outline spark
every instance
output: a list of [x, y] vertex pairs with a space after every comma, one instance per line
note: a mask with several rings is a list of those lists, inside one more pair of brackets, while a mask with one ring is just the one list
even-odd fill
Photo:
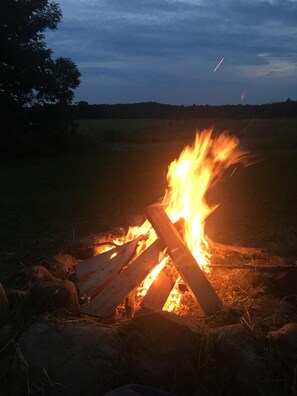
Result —
[[215, 73], [217, 70], [223, 62], [224, 60], [224, 58], [222, 58], [215, 68], [214, 71]]
[[230, 178], [231, 178], [237, 169], [237, 167], [235, 167], [232, 172], [230, 176]]

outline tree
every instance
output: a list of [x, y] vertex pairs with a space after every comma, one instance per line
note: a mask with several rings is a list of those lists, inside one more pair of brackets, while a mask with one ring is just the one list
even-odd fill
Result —
[[61, 11], [57, 3], [47, 0], [0, 0], [0, 94], [1, 102], [7, 105], [13, 105], [26, 106], [38, 104], [61, 103], [66, 104], [72, 101], [75, 89], [79, 84], [80, 73], [72, 59], [65, 58], [52, 59], [52, 51], [46, 45], [44, 41], [44, 33], [46, 29], [55, 30], [62, 17]]

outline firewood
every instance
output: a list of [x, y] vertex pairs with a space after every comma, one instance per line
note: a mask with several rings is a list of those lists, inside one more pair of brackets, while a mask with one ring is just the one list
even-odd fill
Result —
[[84, 313], [96, 316], [105, 317], [110, 316], [116, 308], [146, 277], [158, 263], [160, 260], [160, 255], [164, 249], [164, 244], [158, 239], [152, 244], [140, 255], [125, 269], [94, 298], [83, 310]]
[[173, 288], [178, 275], [177, 271], [173, 265], [171, 261], [166, 264], [153, 283], [144, 297], [141, 302], [141, 309], [136, 313], [138, 314], [142, 312], [149, 311], [154, 311], [161, 310], [166, 302], [170, 293]]
[[[105, 286], [113, 280], [127, 263], [131, 260], [134, 255], [139, 239], [130, 242], [123, 245], [121, 250], [118, 250], [118, 254], [114, 257], [109, 255], [109, 260], [105, 260], [100, 262], [100, 267], [94, 272], [85, 280], [79, 282], [79, 288], [80, 292], [92, 297], [99, 293]], [[97, 256], [98, 261], [100, 261], [100, 256], [101, 255]]]
[[119, 256], [123, 257], [123, 261], [129, 261], [133, 256], [138, 243], [141, 237], [139, 237], [132, 241], [126, 243], [122, 245], [90, 258], [77, 264], [75, 268], [77, 276], [77, 281], [83, 281], [95, 272], [100, 269], [102, 269], [109, 265], [111, 259]]
[[127, 318], [132, 319], [134, 315], [135, 309], [135, 291], [132, 291], [125, 300], [125, 310], [127, 317]]
[[195, 259], [181, 238], [178, 232], [170, 220], [163, 207], [159, 204], [155, 204], [148, 207], [145, 212], [149, 221], [150, 221], [158, 236], [168, 248], [167, 251], [176, 267], [180, 273], [190, 292], [195, 302], [199, 305], [206, 314], [212, 314], [218, 311], [223, 306], [215, 291], [204, 273], [200, 268]]

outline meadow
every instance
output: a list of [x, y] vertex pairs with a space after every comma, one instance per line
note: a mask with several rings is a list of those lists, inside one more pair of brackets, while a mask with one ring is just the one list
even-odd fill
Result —
[[62, 251], [70, 252], [77, 241], [91, 234], [139, 223], [143, 220], [143, 209], [163, 196], [166, 186], [166, 174], [169, 163], [176, 158], [183, 147], [192, 141], [196, 130], [212, 127], [218, 132], [227, 129], [239, 136], [243, 146], [250, 150], [258, 161], [251, 167], [239, 167], [232, 176], [227, 172], [208, 194], [207, 200], [221, 204], [206, 221], [206, 233], [217, 242], [267, 248], [272, 253], [297, 258], [297, 120], [82, 120], [77, 122], [77, 132], [81, 142], [81, 151], [71, 155], [48, 158], [0, 161], [0, 178], [1, 182], [0, 209], [1, 222], [0, 237], [0, 268], [2, 281], [19, 267], [45, 262]]

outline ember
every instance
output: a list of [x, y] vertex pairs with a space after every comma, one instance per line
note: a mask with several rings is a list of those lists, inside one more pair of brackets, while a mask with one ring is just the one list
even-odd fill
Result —
[[[200, 305], [205, 313], [215, 312], [222, 305], [205, 275], [200, 269], [206, 272], [210, 271], [209, 267], [211, 256], [207, 240], [204, 231], [204, 224], [207, 217], [216, 209], [217, 205], [211, 207], [206, 203], [205, 196], [207, 191], [221, 176], [224, 170], [231, 165], [238, 163], [245, 163], [248, 156], [247, 152], [240, 149], [238, 139], [225, 133], [214, 137], [213, 130], [205, 130], [197, 135], [192, 146], [186, 146], [178, 158], [170, 164], [167, 177], [168, 181], [168, 187], [161, 206], [155, 206], [154, 210], [148, 208], [146, 213], [150, 221], [146, 220], [140, 227], [130, 227], [126, 236], [122, 238], [114, 240], [116, 244], [124, 246], [115, 248], [103, 259], [104, 253], [79, 264], [76, 269], [81, 291], [94, 298], [84, 311], [88, 313], [100, 316], [107, 316], [137, 287], [136, 296], [143, 297], [159, 276], [163, 279], [159, 287], [155, 286], [150, 293], [150, 297], [143, 301], [142, 306], [148, 305], [151, 309], [162, 309], [166, 300], [165, 307], [169, 310], [174, 310], [178, 307], [180, 299], [180, 293], [177, 288], [181, 275], [195, 301]], [[168, 267], [169, 260], [166, 248], [178, 271], [163, 271], [164, 267]], [[178, 223], [179, 233], [171, 223]], [[162, 206], [166, 212], [163, 217]], [[131, 262], [132, 256], [137, 257]], [[158, 215], [154, 214], [157, 208]], [[166, 214], [169, 218], [167, 223]], [[180, 238], [181, 234], [184, 243]]]

